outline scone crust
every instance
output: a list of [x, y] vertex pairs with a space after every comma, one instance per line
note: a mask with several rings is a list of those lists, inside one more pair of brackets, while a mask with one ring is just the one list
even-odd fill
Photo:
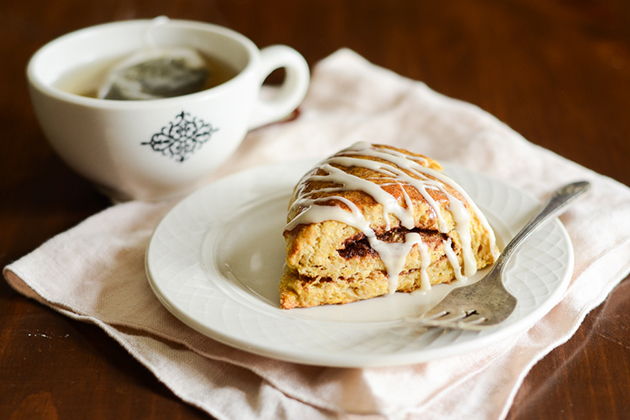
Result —
[[[378, 254], [370, 248], [363, 233], [357, 229], [344, 223], [332, 220], [317, 223], [300, 224], [284, 232], [286, 243], [286, 264], [279, 288], [282, 308], [306, 307], [328, 304], [342, 304], [387, 294], [389, 285], [387, 269]], [[378, 238], [386, 242], [404, 242], [405, 234], [411, 232], [419, 234], [428, 249], [431, 261], [426, 270], [431, 285], [450, 282], [456, 278], [452, 265], [447, 259], [445, 247], [448, 241], [461, 266], [464, 262], [461, 250], [462, 242], [457, 232], [454, 219], [449, 209], [450, 200], [444, 192], [436, 187], [425, 190], [439, 207], [446, 229], [439, 229], [437, 216], [434, 209], [414, 186], [377, 171], [360, 166], [332, 165], [337, 168], [377, 184], [395, 198], [401, 206], [406, 207], [410, 201], [413, 209], [413, 228], [402, 226], [400, 220], [390, 213], [385, 215], [382, 205], [364, 191], [348, 190], [332, 192], [320, 190], [334, 185], [319, 181], [308, 181], [299, 183], [291, 200], [291, 205], [298, 197], [310, 193], [313, 198], [338, 196], [351, 201], [361, 212]], [[446, 192], [464, 204], [470, 216], [471, 245], [478, 268], [483, 268], [494, 261], [492, 245], [485, 229], [471, 206], [460, 193], [446, 184], [440, 184]], [[398, 280], [396, 291], [410, 292], [420, 288], [422, 263], [420, 247], [416, 244], [410, 250]], [[372, 145], [377, 148], [385, 148], [409, 155], [421, 165], [439, 171], [443, 170], [439, 163], [422, 155], [383, 145]], [[307, 207], [294, 206], [287, 216], [287, 220], [291, 221]], [[333, 198], [325, 205], [336, 205], [349, 210], [344, 203]], [[414, 172], [396, 166], [410, 176], [420, 180]], [[315, 169], [303, 178], [323, 173], [323, 169]], [[363, 159], [381, 161], [373, 156], [354, 156]]]

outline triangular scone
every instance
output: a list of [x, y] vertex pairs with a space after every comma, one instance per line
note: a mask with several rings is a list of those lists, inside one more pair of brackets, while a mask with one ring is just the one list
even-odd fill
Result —
[[479, 269], [491, 264], [498, 254], [492, 229], [484, 217], [463, 190], [443, 173], [440, 163], [424, 156], [388, 146], [357, 143], [320, 163], [302, 178], [292, 195], [284, 236], [286, 240], [286, 264], [279, 288], [282, 308], [308, 307], [327, 304], [341, 304], [370, 298], [398, 291], [409, 292], [472, 275]]

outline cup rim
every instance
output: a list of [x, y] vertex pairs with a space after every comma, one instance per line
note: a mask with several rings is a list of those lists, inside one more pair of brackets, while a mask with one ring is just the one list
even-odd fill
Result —
[[256, 64], [260, 60], [258, 47], [247, 37], [229, 28], [206, 22], [181, 19], [169, 19], [166, 24], [183, 26], [188, 28], [206, 30], [226, 36], [235, 40], [245, 47], [249, 57], [245, 67], [231, 79], [217, 86], [190, 94], [167, 98], [143, 100], [107, 100], [79, 95], [62, 90], [50, 83], [44, 82], [38, 72], [37, 67], [42, 56], [50, 49], [60, 44], [79, 37], [88, 36], [91, 32], [100, 31], [116, 26], [120, 27], [150, 25], [154, 19], [132, 19], [105, 23], [82, 28], [60, 36], [48, 42], [39, 48], [30, 58], [26, 70], [28, 82], [31, 87], [47, 95], [62, 101], [95, 108], [110, 109], [131, 109], [159, 107], [182, 101], [196, 101], [220, 94], [243, 79], [249, 77], [255, 70]]

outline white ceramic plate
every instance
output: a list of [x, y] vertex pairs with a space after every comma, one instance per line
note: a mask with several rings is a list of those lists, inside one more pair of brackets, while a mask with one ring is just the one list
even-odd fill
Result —
[[[553, 220], [528, 240], [514, 257], [507, 270], [506, 288], [519, 299], [515, 312], [505, 323], [495, 329], [480, 332], [433, 329], [427, 330], [414, 323], [414, 319], [439, 301], [456, 284], [434, 286], [430, 292], [400, 293], [351, 304], [287, 310], [280, 310], [277, 286], [281, 276], [285, 255], [283, 230], [290, 193], [300, 178], [315, 162], [310, 161], [274, 165], [242, 172], [219, 181], [191, 195], [172, 209], [157, 227], [148, 248], [146, 266], [150, 284], [162, 304], [179, 319], [201, 333], [227, 344], [250, 352], [283, 360], [307, 364], [350, 367], [382, 366], [416, 363], [459, 354], [481, 348], [513, 335], [533, 325], [559, 301], [569, 282], [573, 267], [573, 252], [569, 237], [559, 220]], [[516, 234], [538, 207], [536, 200], [516, 189], [490, 178], [453, 165], [445, 165], [445, 171], [463, 187], [484, 213], [495, 230], [500, 248]], [[468, 282], [475, 281], [483, 275], [483, 270]]]

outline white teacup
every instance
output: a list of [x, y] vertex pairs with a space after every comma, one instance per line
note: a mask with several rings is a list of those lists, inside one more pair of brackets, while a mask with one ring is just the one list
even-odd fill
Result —
[[[259, 50], [247, 37], [226, 28], [206, 23], [170, 19], [157, 25], [155, 20], [136, 20], [111, 23], [88, 28], [62, 36], [41, 48], [30, 60], [27, 71], [32, 102], [39, 122], [50, 143], [66, 163], [117, 201], [134, 199], [155, 200], [182, 195], [192, 191], [235, 151], [249, 130], [286, 117], [299, 105], [306, 93], [310, 77], [307, 63], [299, 53], [286, 46], [272, 46]], [[235, 69], [237, 74], [232, 79], [212, 88], [183, 96], [162, 99], [133, 101], [109, 100], [83, 96], [73, 89], [93, 89], [105, 73], [106, 64], [145, 47], [148, 34], [157, 46], [186, 46], [223, 61]], [[260, 94], [262, 83], [277, 68], [286, 68], [284, 83], [273, 97], [264, 99]], [[59, 85], [63, 79], [67, 86]]]

